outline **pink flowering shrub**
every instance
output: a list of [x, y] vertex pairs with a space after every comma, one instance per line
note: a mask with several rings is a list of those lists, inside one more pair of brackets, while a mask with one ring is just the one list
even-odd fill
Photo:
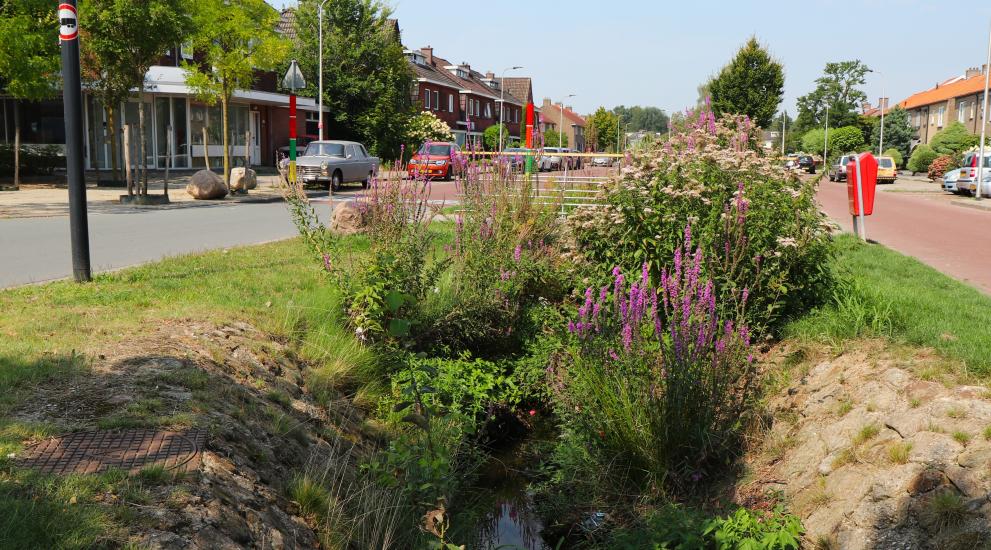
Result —
[[[738, 319], [720, 317], [714, 281], [704, 275], [706, 256], [700, 246], [694, 248], [690, 228], [685, 230], [683, 243], [674, 251], [671, 267], [662, 268], [654, 283], [647, 264], [628, 281], [621, 268], [613, 268], [611, 285], [587, 289], [576, 317], [567, 325], [574, 342], [569, 357], [549, 372], [559, 414], [574, 447], [585, 448], [606, 474], [641, 488], [685, 488], [707, 474], [738, 446], [737, 439], [755, 395], [756, 377], [749, 327]], [[749, 295], [745, 290], [739, 300], [741, 311], [747, 307]]]
[[617, 265], [629, 271], [645, 264], [655, 280], [664, 268], [670, 269], [673, 253], [680, 245], [682, 229], [690, 223], [707, 260], [702, 269], [713, 282], [720, 314], [729, 315], [739, 306], [744, 288], [749, 288], [748, 324], [756, 333], [764, 333], [786, 317], [815, 305], [828, 295], [832, 282], [825, 266], [829, 257], [828, 225], [814, 202], [814, 183], [804, 183], [764, 157], [755, 145], [760, 131], [745, 117], [726, 116], [717, 120], [709, 110], [688, 114], [689, 122], [669, 140], [652, 144], [633, 152], [627, 168], [601, 191], [602, 208], [580, 208], [568, 219], [575, 241], [575, 258], [589, 265], [594, 273], [602, 273]]

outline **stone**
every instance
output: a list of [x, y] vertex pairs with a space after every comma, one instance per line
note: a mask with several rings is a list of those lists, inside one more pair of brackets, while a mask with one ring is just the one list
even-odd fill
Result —
[[970, 447], [959, 455], [957, 461], [960, 466], [966, 468], [974, 468], [989, 469], [991, 466], [991, 446], [975, 446], [980, 443], [972, 443]]
[[257, 177], [256, 173], [253, 169], [242, 167], [236, 167], [231, 169], [230, 174], [230, 185], [232, 191], [241, 191], [253, 189], [257, 188]]
[[907, 488], [909, 493], [915, 495], [923, 493], [927, 493], [945, 484], [947, 480], [942, 471], [932, 468], [926, 468], [917, 474], [913, 480], [909, 484]]
[[186, 187], [186, 192], [195, 199], [200, 200], [208, 200], [219, 199], [225, 197], [228, 191], [221, 177], [209, 170], [201, 170], [194, 173]]
[[363, 214], [356, 204], [352, 202], [342, 202], [337, 205], [333, 211], [330, 223], [330, 230], [334, 233], [340, 235], [350, 235], [362, 232], [365, 226], [365, 222]]

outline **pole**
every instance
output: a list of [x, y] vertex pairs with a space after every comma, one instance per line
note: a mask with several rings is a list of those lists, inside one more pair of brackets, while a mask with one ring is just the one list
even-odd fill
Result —
[[[290, 97], [289, 132], [289, 156], [290, 160], [289, 165], [289, 174], [288, 179], [290, 184], [294, 185], [296, 181], [296, 139], [297, 135], [296, 120], [296, 96], [293, 92]], [[333, 195], [333, 188], [329, 191]]]
[[[787, 111], [785, 110], [782, 117], [782, 124], [781, 147], [781, 155], [784, 156], [785, 152], [786, 127]], [[825, 159], [824, 162], [825, 165]]]
[[826, 167], [827, 173], [829, 169], [828, 166], [828, 119], [829, 105], [828, 102], [826, 106], [825, 117], [825, 126], [824, 143], [824, 147], [823, 166]]
[[865, 216], [864, 212], [865, 208], [863, 197], [862, 184], [862, 173], [861, 168], [860, 155], [855, 155], [855, 159], [857, 183], [856, 187], [859, 217], [859, 227], [857, 223], [857, 218], [855, 215], [854, 224], [855, 230], [861, 238], [861, 239], [865, 241], [867, 240], [865, 223]]
[[991, 79], [991, 31], [989, 31], [989, 37], [987, 59], [988, 59], [985, 71], [985, 81], [982, 111], [982, 123], [978, 163], [976, 193], [976, 200], [981, 200], [982, 196], [982, 186], [984, 173], [985, 157], [985, 148], [986, 132], [988, 121], [988, 105], [989, 79]]
[[503, 122], [504, 100], [504, 79], [505, 71], [503, 71], [502, 77], [500, 81], [500, 98], [499, 121], [499, 145], [498, 149], [500, 153], [503, 151]]
[[83, 150], [82, 96], [80, 74], [78, 30], [78, 22], [76, 0], [64, 0], [58, 7], [58, 18], [60, 22], [60, 38], [66, 142], [66, 155], [70, 232], [73, 273], [76, 282], [91, 281], [91, 272]]
[[884, 122], [885, 108], [885, 99], [884, 80], [884, 76], [882, 73], [882, 88], [881, 86], [882, 94], [879, 103], [880, 103], [879, 107], [881, 111], [880, 120], [880, 132], [879, 145], [878, 156], [883, 155]]
[[[320, 141], [324, 139], [323, 124], [323, 73], [322, 69], [323, 53], [323, 15], [324, 1], [318, 6], [318, 24], [319, 28], [318, 33], [318, 56], [319, 60], [318, 65], [318, 121], [318, 133]], [[291, 151], [291, 157], [294, 158], [294, 154], [292, 154], [293, 148]]]
[[558, 128], [559, 138], [559, 148], [563, 147], [564, 112], [564, 101], [559, 105], [560, 117], [560, 123]]

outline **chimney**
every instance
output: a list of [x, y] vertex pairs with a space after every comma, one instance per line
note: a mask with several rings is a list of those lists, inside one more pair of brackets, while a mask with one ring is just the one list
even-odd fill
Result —
[[544, 108], [551, 107], [552, 105], [551, 99], [546, 97], [543, 99], [542, 106]]
[[571, 111], [573, 110], [571, 105], [566, 105], [565, 108], [567, 111]]
[[965, 79], [969, 79], [977, 76], [983, 74], [982, 70], [977, 67], [971, 67], [966, 69], [965, 75]]
[[485, 73], [485, 78], [489, 80], [493, 80], [495, 79], [495, 75], [493, 72], [489, 71]]
[[882, 97], [880, 100], [880, 108], [883, 110], [887, 110], [889, 106], [889, 98], [887, 97]]
[[871, 109], [871, 103], [868, 101], [866, 101], [862, 103], [862, 112], [866, 112], [865, 113]]
[[426, 63], [429, 65], [433, 65], [433, 48], [430, 46], [421, 48], [420, 50], [425, 59]]

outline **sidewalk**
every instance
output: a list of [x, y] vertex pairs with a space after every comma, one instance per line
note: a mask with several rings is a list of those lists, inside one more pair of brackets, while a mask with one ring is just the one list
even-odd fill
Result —
[[[223, 204], [270, 202], [283, 200], [278, 175], [258, 175], [258, 187], [245, 195], [228, 196], [218, 200], [195, 200], [186, 193], [185, 189], [192, 172], [171, 173], [168, 192], [171, 204], [160, 206], [121, 205], [118, 198], [127, 193], [126, 188], [110, 187], [97, 187], [94, 180], [87, 174], [87, 202], [89, 213], [107, 213], [128, 212], [144, 209], [164, 210]], [[0, 191], [0, 219], [63, 216], [68, 216], [68, 194], [65, 184], [23, 183], [18, 191]], [[149, 175], [149, 194], [163, 194], [162, 174]]]

